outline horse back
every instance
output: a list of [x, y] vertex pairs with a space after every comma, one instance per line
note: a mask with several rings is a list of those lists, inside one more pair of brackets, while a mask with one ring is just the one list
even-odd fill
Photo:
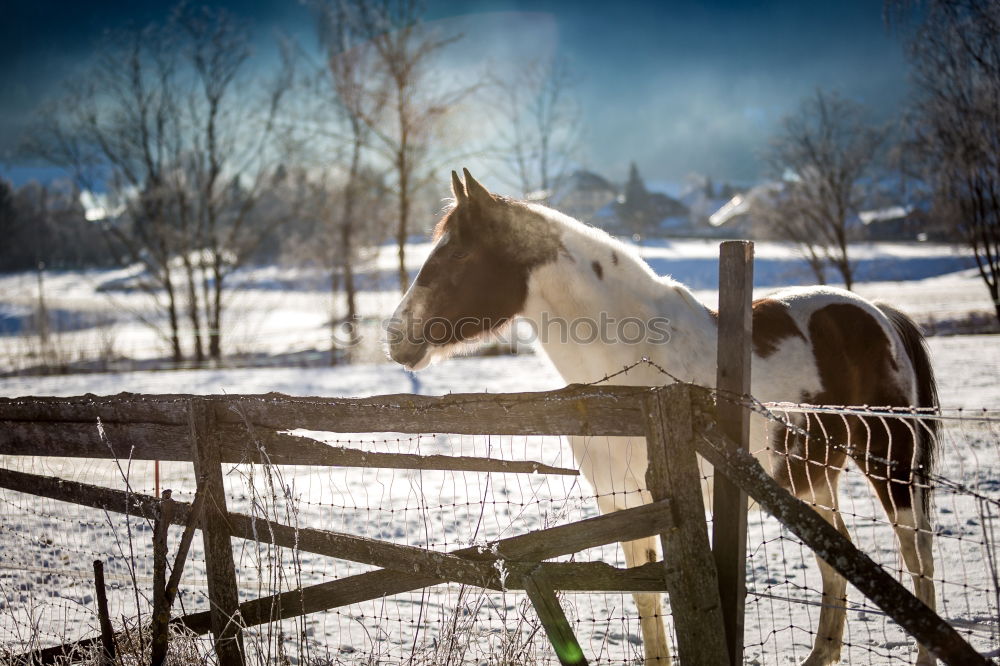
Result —
[[[792, 401], [818, 405], [935, 408], [938, 403], [932, 367], [919, 329], [908, 317], [889, 306], [871, 303], [850, 292], [826, 288], [787, 290], [754, 302], [754, 395], [765, 401]], [[778, 480], [798, 494], [825, 481], [826, 470], [840, 468], [849, 455], [870, 478], [886, 506], [910, 507], [914, 499], [910, 485], [914, 474], [931, 470], [935, 445], [934, 426], [875, 416], [826, 414], [796, 418], [809, 434], [808, 443], [802, 435], [774, 427], [767, 447], [775, 456], [772, 468]]]
[[898, 311], [872, 303], [848, 291], [824, 288], [786, 289], [753, 303], [753, 360], [754, 396], [766, 401], [785, 401], [829, 405], [912, 406], [930, 407], [935, 404], [919, 404], [934, 400], [932, 392], [920, 390], [916, 369], [919, 364], [926, 375], [931, 371], [925, 355], [913, 358], [915, 348], [922, 351], [922, 339], [914, 324]]

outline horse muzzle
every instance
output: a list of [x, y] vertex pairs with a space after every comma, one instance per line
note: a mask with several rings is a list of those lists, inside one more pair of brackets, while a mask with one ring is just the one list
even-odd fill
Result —
[[424, 305], [429, 290], [414, 283], [407, 292], [391, 317], [385, 324], [388, 355], [392, 360], [411, 370], [421, 369], [430, 363], [430, 344], [425, 336], [420, 316], [424, 309]]
[[390, 358], [410, 370], [420, 370], [428, 364], [424, 361], [428, 360], [428, 343], [421, 343], [416, 345], [405, 343], [395, 346], [390, 346], [389, 351]]
[[404, 326], [391, 326], [386, 327], [387, 341], [387, 350], [390, 358], [410, 370], [420, 369], [426, 366], [429, 359], [429, 343], [420, 336], [409, 334]]

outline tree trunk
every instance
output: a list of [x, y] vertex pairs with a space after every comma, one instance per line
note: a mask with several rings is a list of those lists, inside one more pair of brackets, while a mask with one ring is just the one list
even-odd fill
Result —
[[993, 302], [998, 322], [1000, 322], [1000, 286], [996, 280], [987, 284], [989, 292]]
[[825, 268], [822, 259], [814, 258], [809, 258], [807, 259], [818, 285], [826, 285], [826, 281]]
[[410, 283], [405, 261], [405, 248], [408, 232], [409, 202], [408, 182], [407, 175], [403, 170], [406, 162], [401, 160], [399, 192], [399, 217], [396, 237], [398, 246], [398, 273], [400, 292], [405, 293]]
[[[209, 247], [210, 242], [207, 237], [203, 236], [198, 239], [199, 264], [201, 268], [201, 285], [203, 313], [203, 317], [206, 329], [206, 336], [209, 338], [209, 348], [211, 343], [211, 333], [215, 327], [213, 323], [214, 319], [212, 311], [212, 289], [210, 276], [212, 275], [206, 263], [207, 251], [205, 248]], [[209, 349], [209, 358], [212, 358], [210, 347]]]
[[337, 315], [337, 309], [336, 304], [337, 296], [340, 291], [340, 274], [337, 270], [336, 265], [331, 266], [330, 283], [331, 304], [330, 321], [330, 366], [338, 365], [337, 350], [339, 346], [339, 328], [340, 320]]
[[852, 290], [854, 281], [853, 276], [853, 268], [850, 264], [845, 253], [845, 255], [837, 259], [834, 263], [843, 278], [846, 290]]
[[212, 360], [216, 362], [221, 362], [221, 318], [222, 306], [221, 302], [223, 290], [223, 285], [224, 277], [222, 273], [219, 254], [216, 254], [214, 258], [214, 267], [213, 302], [211, 317], [211, 327], [209, 333], [209, 355]]
[[[356, 293], [351, 255], [352, 249], [352, 237], [353, 225], [349, 223], [342, 229], [342, 237], [344, 245], [344, 260], [343, 264], [344, 288], [347, 310], [344, 321], [349, 336], [348, 345], [352, 350], [359, 340], [357, 328]], [[335, 364], [335, 359], [331, 357], [331, 364]]]
[[848, 246], [849, 242], [846, 217], [848, 205], [839, 205], [836, 214], [836, 222], [834, 231], [838, 255], [835, 261], [836, 266], [844, 279], [845, 288], [852, 291], [853, 285], [853, 268], [850, 263]]
[[405, 293], [409, 284], [409, 278], [405, 262], [405, 248], [408, 231], [408, 221], [410, 210], [410, 184], [409, 179], [411, 166], [409, 162], [410, 139], [409, 128], [410, 117], [407, 104], [408, 99], [405, 82], [396, 80], [396, 105], [397, 121], [399, 125], [399, 143], [396, 155], [396, 165], [399, 182], [399, 215], [397, 232], [398, 256], [399, 261], [398, 273], [400, 292]]
[[[347, 323], [350, 338], [348, 344], [353, 346], [357, 339], [355, 328], [357, 311], [356, 306], [356, 289], [353, 272], [353, 236], [356, 226], [354, 219], [354, 213], [358, 189], [363, 143], [361, 123], [355, 118], [352, 122], [353, 141], [352, 153], [348, 178], [344, 193], [342, 215], [340, 221], [340, 230], [339, 262], [343, 277], [343, 286], [346, 304], [346, 315], [338, 320], [334, 312], [331, 318], [331, 350], [330, 365], [336, 365], [338, 361], [336, 353], [340, 342], [338, 331], [340, 324]], [[338, 257], [334, 257], [332, 285], [334, 300], [338, 291], [338, 283], [336, 267]]]
[[168, 299], [168, 316], [170, 328], [170, 334], [172, 350], [172, 358], [173, 362], [178, 364], [183, 362], [183, 355], [181, 347], [179, 332], [179, 319], [177, 310], [176, 299], [169, 270], [165, 277], [164, 284]]
[[201, 325], [197, 295], [196, 280], [195, 272], [189, 256], [185, 256], [184, 260], [188, 289], [188, 315], [192, 326], [194, 342], [194, 353], [196, 364], [202, 366], [205, 360], [205, 356], [203, 342], [201, 332]]
[[[354, 212], [360, 166], [362, 144], [360, 139], [356, 139], [353, 148], [350, 177], [344, 202], [344, 215], [341, 222], [341, 260], [344, 279], [344, 290], [346, 302], [346, 320], [351, 327], [351, 342], [355, 342], [354, 325], [357, 314], [356, 305], [356, 290], [353, 272], [353, 236], [356, 226], [354, 220]], [[355, 134], [360, 130], [356, 129]]]
[[347, 310], [346, 319], [353, 326], [357, 317], [356, 300], [356, 289], [353, 272], [353, 264], [349, 255], [350, 249], [350, 240], [351, 232], [345, 229], [344, 236], [344, 241], [348, 246], [348, 250], [345, 251], [346, 256], [344, 262], [344, 288]]

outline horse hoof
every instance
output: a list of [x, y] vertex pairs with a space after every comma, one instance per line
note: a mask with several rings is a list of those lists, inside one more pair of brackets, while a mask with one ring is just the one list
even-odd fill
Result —
[[818, 651], [814, 650], [799, 666], [828, 666], [840, 661], [840, 655], [831, 653], [826, 651]]

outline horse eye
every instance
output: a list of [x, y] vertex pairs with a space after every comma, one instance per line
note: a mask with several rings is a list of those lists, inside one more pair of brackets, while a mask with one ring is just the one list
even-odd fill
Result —
[[452, 258], [457, 259], [464, 259], [469, 256], [469, 252], [462, 250], [456, 250], [452, 252]]

